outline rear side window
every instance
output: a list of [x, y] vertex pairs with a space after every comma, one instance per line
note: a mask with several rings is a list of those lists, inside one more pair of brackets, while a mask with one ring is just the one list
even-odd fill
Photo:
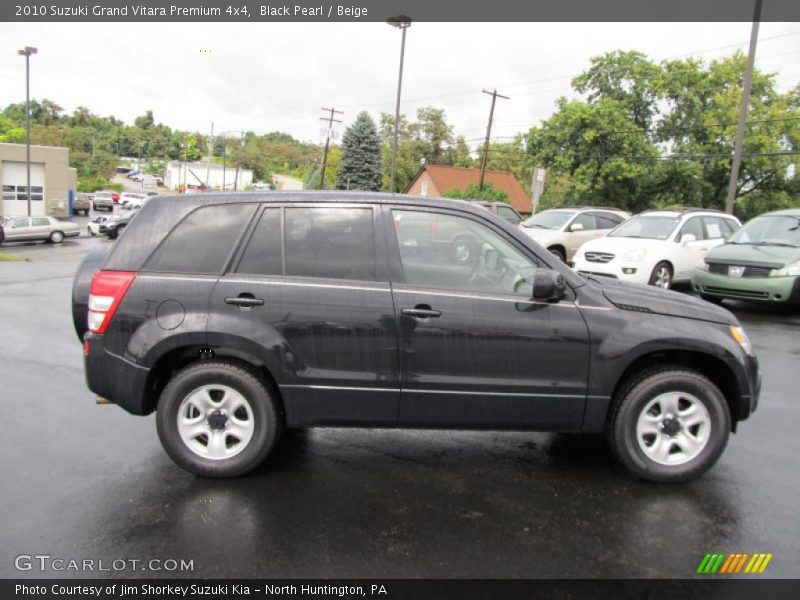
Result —
[[220, 272], [255, 209], [253, 204], [228, 204], [201, 207], [190, 214], [177, 225], [151, 256], [144, 268], [149, 271], [183, 273], [194, 273], [215, 274]]
[[237, 273], [256, 275], [282, 275], [281, 236], [281, 208], [269, 208], [264, 210], [254, 231], [248, 242], [237, 269]]
[[286, 276], [290, 276], [361, 280], [376, 281], [376, 267], [373, 222], [373, 210], [369, 208], [317, 207], [302, 208], [285, 208], [285, 233]]

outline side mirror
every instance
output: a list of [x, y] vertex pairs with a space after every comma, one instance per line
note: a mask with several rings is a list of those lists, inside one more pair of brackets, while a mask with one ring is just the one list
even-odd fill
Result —
[[581, 223], [574, 223], [569, 227], [569, 231], [573, 232], [577, 231], [581, 231], [584, 230], [584, 225]]
[[696, 241], [696, 236], [690, 233], [686, 233], [681, 235], [680, 240], [680, 244], [684, 245], [690, 242]]
[[563, 275], [554, 270], [543, 268], [538, 268], [534, 274], [532, 299], [537, 300], [541, 300], [549, 302], [555, 302], [561, 299], [564, 294], [566, 285]]

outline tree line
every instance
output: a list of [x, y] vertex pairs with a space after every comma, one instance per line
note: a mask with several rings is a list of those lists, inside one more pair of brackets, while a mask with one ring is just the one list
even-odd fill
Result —
[[[546, 167], [549, 175], [541, 201], [543, 207], [588, 204], [614, 206], [634, 211], [675, 206], [724, 207], [746, 59], [741, 53], [708, 62], [692, 58], [654, 62], [638, 51], [616, 51], [592, 58], [589, 67], [570, 82], [577, 98], [558, 98], [553, 115], [510, 139], [490, 143], [486, 168], [511, 171], [528, 192], [534, 168]], [[83, 106], [68, 115], [51, 100], [31, 102], [32, 143], [67, 146], [82, 181], [108, 179], [121, 156], [139, 156], [150, 159], [198, 160], [207, 154], [208, 137], [200, 133], [175, 130], [156, 122], [150, 110], [128, 125], [113, 117], [99, 117]], [[800, 180], [796, 175], [800, 129], [800, 84], [784, 94], [777, 90], [775, 75], [755, 69], [744, 143], [744, 155], [737, 191], [736, 213], [745, 218], [763, 211], [800, 204]], [[395, 116], [384, 112], [376, 120], [362, 111], [328, 152], [324, 188], [388, 190]], [[307, 188], [320, 187], [322, 147], [277, 131], [261, 135], [247, 131], [240, 135], [216, 136], [213, 141], [213, 160], [252, 169], [256, 179], [269, 180], [274, 172], [304, 179]], [[423, 164], [477, 167], [483, 149], [455, 133], [443, 109], [429, 106], [418, 109], [412, 119], [401, 114], [398, 126], [397, 191], [404, 191]], [[0, 114], [0, 141], [24, 142], [24, 104], [11, 104]], [[492, 197], [503, 197], [490, 189]]]

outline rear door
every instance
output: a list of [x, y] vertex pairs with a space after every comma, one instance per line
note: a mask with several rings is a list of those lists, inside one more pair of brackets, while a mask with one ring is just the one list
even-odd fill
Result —
[[148, 366], [153, 359], [174, 348], [189, 346], [205, 346], [209, 300], [212, 289], [231, 258], [257, 208], [255, 203], [230, 204], [201, 206], [191, 212], [178, 223], [147, 259], [125, 296], [106, 335], [106, 349], [131, 361]]
[[263, 210], [228, 272], [221, 278], [212, 292], [208, 330], [210, 345], [244, 345], [268, 366], [278, 382], [290, 425], [351, 424], [396, 425], [400, 397], [396, 323], [390, 286], [386, 274], [385, 241], [378, 209], [368, 204], [301, 204], [284, 205], [269, 204]]
[[[390, 263], [399, 337], [402, 394], [400, 420], [403, 425], [494, 428], [580, 429], [585, 403], [589, 360], [587, 327], [570, 291], [563, 301], [551, 304], [531, 301], [531, 287], [527, 284], [539, 265], [529, 249], [508, 238], [492, 224], [467, 213], [431, 209], [386, 207], [390, 252]], [[474, 251], [466, 262], [450, 246], [468, 238]]]

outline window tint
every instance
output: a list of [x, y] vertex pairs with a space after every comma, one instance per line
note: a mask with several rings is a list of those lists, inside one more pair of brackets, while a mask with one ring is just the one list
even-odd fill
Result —
[[242, 256], [237, 269], [237, 273], [259, 275], [282, 275], [281, 238], [281, 208], [269, 208], [264, 210]]
[[575, 218], [572, 222], [569, 227], [571, 228], [580, 223], [583, 227], [582, 231], [596, 230], [597, 226], [595, 217], [593, 213], [582, 213]]
[[393, 217], [406, 284], [466, 291], [510, 294], [517, 293], [530, 296], [532, 289], [530, 283], [536, 268], [535, 264], [507, 240], [490, 228], [471, 219], [448, 214], [416, 211], [393, 210]]
[[683, 235], [688, 234], [693, 234], [696, 240], [700, 240], [704, 239], [704, 233], [700, 217], [693, 217], [686, 221], [676, 239], [676, 241], [680, 242]]
[[179, 223], [156, 250], [147, 262], [146, 269], [153, 271], [185, 273], [203, 273], [212, 274], [220, 272], [255, 208], [253, 204], [227, 204], [201, 207], [190, 214]]
[[597, 221], [597, 229], [612, 229], [622, 222], [623, 218], [613, 213], [601, 212], [593, 213]]
[[322, 207], [318, 208], [285, 208], [285, 237], [286, 275], [292, 276], [376, 281], [376, 270], [373, 223], [373, 210], [368, 208]]
[[508, 207], [502, 206], [497, 207], [497, 212], [498, 216], [513, 224], [518, 224], [521, 220], [520, 216], [512, 209]]
[[47, 218], [34, 218], [32, 224], [34, 226], [48, 226], [51, 224], [49, 219]]

